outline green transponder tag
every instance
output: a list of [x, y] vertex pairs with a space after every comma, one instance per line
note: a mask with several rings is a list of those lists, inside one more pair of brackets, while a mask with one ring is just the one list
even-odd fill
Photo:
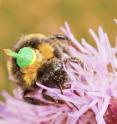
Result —
[[18, 53], [16, 53], [12, 51], [10, 51], [9, 55], [17, 59], [16, 60], [16, 61], [19, 67], [24, 68], [32, 64], [34, 63], [32, 62], [34, 62], [36, 58], [36, 54], [34, 50], [32, 48], [28, 47], [23, 47], [25, 48], [21, 48]]

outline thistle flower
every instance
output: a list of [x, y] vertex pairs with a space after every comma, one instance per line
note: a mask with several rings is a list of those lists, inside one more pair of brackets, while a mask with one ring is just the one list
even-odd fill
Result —
[[[111, 47], [107, 34], [103, 30], [100, 26], [98, 30], [98, 35], [96, 35], [92, 29], [88, 29], [94, 39], [94, 40], [98, 48], [95, 48], [89, 44], [85, 39], [81, 39], [81, 43], [76, 40], [71, 31], [67, 23], [65, 23], [65, 27], [61, 27], [61, 29], [71, 40], [75, 46], [70, 45], [68, 48], [69, 54], [63, 54], [63, 58], [77, 58], [81, 61], [78, 63], [71, 61], [64, 61], [63, 66], [70, 79], [71, 88], [63, 90], [63, 95], [58, 89], [54, 88], [49, 88], [43, 85], [38, 82], [36, 83], [39, 88], [37, 92], [33, 94], [29, 94], [30, 96], [40, 100], [47, 104], [43, 105], [38, 105], [38, 106], [26, 103], [22, 98], [22, 90], [18, 88], [14, 90], [14, 96], [7, 95], [9, 94], [5, 92], [1, 93], [5, 99], [5, 102], [0, 102], [0, 124], [97, 124], [117, 124], [117, 66], [117, 60], [116, 56], [117, 52], [117, 46]], [[64, 103], [55, 103], [48, 101], [43, 98], [41, 94], [43, 89], [47, 90], [47, 94], [55, 100], [60, 100]]]

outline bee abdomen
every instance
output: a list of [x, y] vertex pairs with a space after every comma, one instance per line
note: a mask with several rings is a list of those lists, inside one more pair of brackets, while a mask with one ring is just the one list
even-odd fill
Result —
[[60, 60], [59, 60], [53, 59], [55, 60], [51, 60], [43, 65], [42, 68], [39, 69], [37, 75], [37, 81], [41, 82], [43, 85], [53, 88], [59, 88], [60, 85], [63, 86], [67, 79], [67, 75], [62, 66], [62, 62], [61, 64]]

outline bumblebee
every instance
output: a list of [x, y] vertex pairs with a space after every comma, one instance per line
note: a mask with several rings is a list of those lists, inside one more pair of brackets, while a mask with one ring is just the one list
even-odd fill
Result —
[[[31, 103], [34, 104], [40, 104], [40, 101], [29, 97], [27, 97], [27, 94], [36, 90], [37, 89], [36, 82], [42, 83], [44, 85], [48, 87], [60, 89], [62, 94], [62, 89], [65, 89], [70, 87], [71, 86], [65, 83], [69, 80], [67, 75], [64, 69], [63, 68], [62, 62], [63, 60], [63, 53], [67, 53], [67, 47], [70, 42], [69, 38], [67, 36], [60, 34], [55, 34], [51, 36], [48, 37], [40, 34], [30, 34], [32, 35], [27, 35], [22, 37], [11, 50], [9, 49], [4, 49], [3, 51], [9, 56], [9, 60], [7, 64], [9, 74], [12, 76], [14, 81], [20, 86], [21, 86], [24, 92], [23, 93], [23, 97], [26, 101]], [[46, 95], [46, 90], [43, 90], [43, 96], [46, 98], [53, 100], [51, 97]]]

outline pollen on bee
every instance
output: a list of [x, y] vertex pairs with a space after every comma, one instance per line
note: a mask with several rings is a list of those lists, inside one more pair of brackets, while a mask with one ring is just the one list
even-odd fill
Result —
[[50, 59], [50, 58], [54, 57], [54, 48], [48, 43], [43, 43], [39, 45], [39, 49], [42, 54], [46, 59]]

